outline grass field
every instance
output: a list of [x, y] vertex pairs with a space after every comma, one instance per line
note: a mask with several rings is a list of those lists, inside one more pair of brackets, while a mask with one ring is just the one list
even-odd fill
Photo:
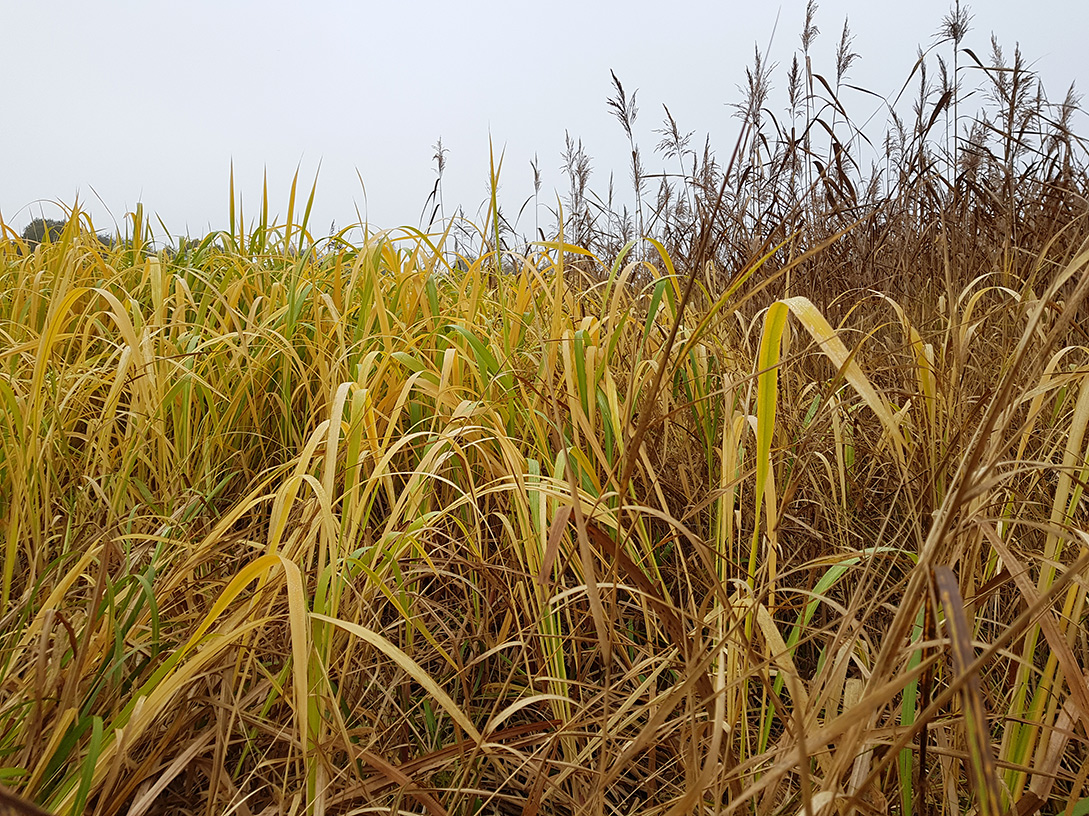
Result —
[[[315, 238], [293, 186], [286, 218], [245, 221], [231, 190], [231, 228], [173, 250], [156, 249], [141, 209], [129, 216], [127, 237], [106, 248], [77, 209], [60, 232], [35, 247], [0, 223], [0, 783], [55, 814], [238, 813], [767, 814], [1089, 812], [1089, 536], [1085, 506], [1089, 412], [1089, 232], [1084, 145], [1067, 127], [1077, 99], [1052, 107], [1018, 55], [1008, 67], [996, 45], [989, 73], [992, 106], [968, 120], [950, 91], [921, 82], [915, 120], [886, 145], [886, 165], [864, 175], [850, 159], [852, 127], [830, 83], [801, 69], [793, 130], [762, 121], [758, 62], [739, 142], [728, 164], [694, 152], [669, 116], [663, 153], [681, 172], [651, 202], [633, 150], [636, 213], [614, 212], [588, 196], [582, 147], [567, 145], [571, 184], [562, 230], [534, 244], [518, 244], [495, 199], [469, 250], [454, 252], [456, 224]], [[612, 108], [630, 136], [635, 104], [617, 79]], [[933, 133], [944, 116], [964, 138], [953, 150]]]

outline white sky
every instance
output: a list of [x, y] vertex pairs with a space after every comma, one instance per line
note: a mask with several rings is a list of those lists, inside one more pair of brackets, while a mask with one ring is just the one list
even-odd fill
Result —
[[[54, 202], [82, 202], [99, 230], [113, 232], [139, 201], [174, 233], [199, 235], [227, 224], [231, 161], [248, 222], [256, 215], [266, 170], [272, 213], [286, 215], [289, 186], [297, 167], [304, 200], [321, 162], [311, 228], [317, 235], [358, 221], [356, 211], [376, 226], [417, 225], [436, 176], [433, 145], [440, 136], [449, 151], [443, 185], [446, 214], [460, 205], [479, 222], [487, 195], [489, 134], [498, 153], [505, 151], [500, 191], [504, 212], [511, 219], [533, 191], [530, 163], [536, 153], [543, 176], [540, 225], [553, 222], [546, 210], [567, 187], [560, 170], [565, 129], [582, 141], [594, 164], [591, 187], [604, 194], [611, 170], [621, 191], [629, 184], [625, 134], [606, 108], [612, 68], [640, 105], [636, 129], [647, 172], [661, 172], [664, 160], [654, 152], [665, 102], [684, 131], [695, 130], [699, 145], [707, 132], [724, 161], [739, 130], [732, 110], [756, 44], [764, 51], [779, 17], [769, 58], [780, 65], [771, 80], [779, 95], [803, 23], [805, 0], [784, 0], [781, 5], [741, 2], [553, 0], [549, 3], [479, 0], [395, 3], [263, 0], [97, 2], [0, 0], [0, 69], [4, 85], [0, 127], [0, 216], [19, 231], [38, 214], [60, 217]], [[914, 63], [917, 45], [930, 46], [952, 0], [821, 0], [816, 21], [821, 32], [814, 45], [814, 71], [834, 78], [834, 53], [846, 15], [860, 56], [847, 81], [891, 97], [900, 90]], [[1043, 80], [1051, 101], [1060, 102], [1072, 80], [1085, 87], [1089, 2], [1076, 0], [977, 0], [966, 45], [986, 61], [993, 30], [1010, 60], [1016, 43]], [[874, 98], [844, 90], [843, 100], [852, 119], [862, 120], [879, 106]], [[526, 234], [533, 231], [532, 204], [517, 227]], [[778, 95], [770, 105], [778, 113], [786, 105]]]

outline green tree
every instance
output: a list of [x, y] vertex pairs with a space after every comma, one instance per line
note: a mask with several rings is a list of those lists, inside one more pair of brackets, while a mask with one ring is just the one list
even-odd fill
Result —
[[29, 223], [22, 233], [22, 238], [33, 245], [37, 245], [48, 238], [51, 242], [57, 240], [64, 228], [66, 222], [59, 220], [40, 218], [36, 218]]
[[[39, 217], [31, 221], [22, 232], [22, 238], [29, 244], [32, 249], [47, 239], [51, 242], [59, 240], [60, 236], [66, 225], [67, 221]], [[95, 235], [102, 246], [107, 248], [113, 246], [114, 240], [107, 234], [100, 233]]]

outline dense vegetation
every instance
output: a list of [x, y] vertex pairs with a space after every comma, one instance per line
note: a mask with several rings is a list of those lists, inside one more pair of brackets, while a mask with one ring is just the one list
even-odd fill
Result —
[[[911, 122], [892, 113], [880, 161], [861, 171], [861, 140], [839, 97], [854, 52], [844, 27], [833, 78], [810, 73], [811, 16], [787, 79], [789, 114], [776, 120], [766, 109], [770, 72], [757, 55], [730, 160], [696, 150], [668, 113], [660, 152], [674, 164], [651, 201], [632, 127], [638, 109], [617, 78], [610, 106], [632, 141], [634, 214], [589, 193], [589, 158], [573, 139], [564, 153], [571, 183], [561, 231], [522, 247], [494, 199], [475, 240], [454, 239], [465, 225], [315, 238], [293, 186], [286, 219], [247, 225], [231, 191], [230, 229], [157, 252], [141, 209], [130, 216], [128, 237], [105, 246], [83, 212], [29, 242], [0, 220], [0, 782], [56, 813], [984, 813], [1086, 812], [1089, 795], [1089, 547], [1084, 500], [1089, 397], [1087, 176], [1083, 143], [1071, 130], [1077, 97], [1053, 106], [1017, 52], [1008, 65], [996, 43], [986, 64], [961, 44], [969, 20], [958, 8], [942, 23], [952, 60], [922, 54], [910, 81], [919, 88]], [[964, 113], [956, 59], [983, 69], [982, 109]]]

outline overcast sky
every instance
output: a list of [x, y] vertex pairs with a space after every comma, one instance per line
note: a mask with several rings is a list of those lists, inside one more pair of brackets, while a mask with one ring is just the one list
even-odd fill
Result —
[[[661, 172], [663, 161], [653, 152], [665, 102], [682, 129], [710, 139], [725, 159], [739, 129], [732, 110], [756, 44], [780, 66], [771, 79], [779, 94], [802, 27], [806, 1], [738, 2], [553, 0], [549, 3], [479, 0], [394, 3], [262, 0], [0, 2], [3, 103], [0, 127], [0, 216], [19, 231], [38, 214], [60, 217], [55, 202], [81, 201], [99, 230], [113, 232], [139, 201], [177, 234], [201, 235], [228, 222], [230, 164], [249, 219], [256, 215], [266, 171], [273, 213], [286, 214], [289, 185], [297, 167], [306, 191], [318, 173], [318, 192], [310, 228], [319, 235], [365, 218], [375, 226], [417, 225], [436, 176], [433, 145], [440, 136], [448, 153], [443, 185], [447, 215], [458, 205], [478, 220], [487, 195], [489, 139], [504, 156], [500, 193], [505, 213], [512, 219], [534, 188], [530, 161], [537, 156], [543, 179], [540, 223], [551, 224], [548, 206], [566, 189], [560, 169], [565, 130], [581, 140], [593, 160], [592, 188], [605, 191], [610, 169], [623, 187], [628, 173], [625, 135], [606, 107], [612, 68], [630, 93], [638, 90], [637, 136], [649, 172]], [[850, 82], [892, 98], [910, 74], [918, 46], [930, 47], [951, 0], [821, 0], [816, 21], [821, 31], [813, 47], [814, 71], [834, 76], [834, 53], [846, 16], [855, 37]], [[974, 21], [964, 45], [986, 59], [992, 31], [1011, 59], [1016, 43], [1043, 80], [1051, 100], [1060, 102], [1072, 80], [1085, 87], [1089, 2], [1081, 0], [987, 0], [970, 4]], [[844, 90], [844, 103], [855, 120], [881, 108], [878, 99]], [[533, 233], [532, 204], [517, 227]]]

